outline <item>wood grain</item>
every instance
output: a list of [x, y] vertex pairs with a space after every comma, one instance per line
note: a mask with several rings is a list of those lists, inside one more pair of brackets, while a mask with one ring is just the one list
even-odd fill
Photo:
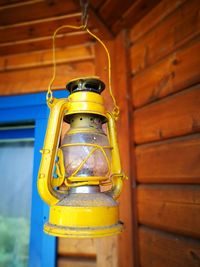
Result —
[[169, 234], [165, 232], [160, 231], [151, 229], [146, 227], [140, 227], [139, 232], [140, 259], [140, 266], [147, 267], [191, 267], [200, 267], [200, 244], [199, 240], [195, 240], [191, 238], [185, 238], [179, 235], [175, 235]]
[[[113, 107], [113, 103], [111, 97], [109, 93], [109, 87], [108, 89], [109, 84], [108, 77], [108, 62], [106, 53], [103, 47], [98, 43], [96, 43], [95, 46], [95, 74], [105, 83], [106, 87], [102, 94], [102, 95], [104, 99], [104, 103], [107, 110], [112, 111]], [[114, 50], [114, 42], [112, 41], [107, 41], [106, 39], [105, 43], [110, 54], [111, 59], [111, 63], [113, 63], [112, 59], [114, 58], [113, 54]], [[112, 77], [112, 82], [114, 82], [113, 79], [113, 74]], [[113, 88], [114, 94], [115, 92], [115, 88]]]
[[71, 0], [65, 1], [56, 0], [50, 1], [46, 0], [48, 1], [36, 1], [38, 2], [31, 1], [27, 3], [29, 4], [24, 3], [24, 5], [16, 6], [1, 10], [0, 8], [1, 27], [2, 26], [28, 21], [42, 19], [44, 18], [57, 16], [64, 15], [77, 12], [79, 9], [75, 3], [75, 2]]
[[104, 22], [105, 20], [110, 28], [114, 22], [115, 23], [122, 14], [126, 12], [133, 3], [134, 2], [136, 2], [136, 0], [124, 0], [123, 2], [121, 1], [104, 1], [104, 4], [102, 4], [98, 12], [100, 16], [104, 18]]
[[[125, 224], [125, 231], [119, 235], [118, 244], [118, 255], [119, 267], [132, 267], [133, 263], [133, 254], [136, 252], [133, 252], [132, 230], [133, 224], [132, 220], [131, 185], [130, 171], [129, 150], [129, 120], [128, 113], [129, 111], [127, 93], [128, 95], [128, 83], [126, 75], [121, 74], [128, 72], [127, 65], [127, 50], [126, 43], [127, 37], [126, 32], [121, 32], [116, 38], [113, 42], [105, 42], [108, 48], [111, 55], [112, 71], [112, 89], [117, 102], [120, 108], [120, 115], [119, 119], [117, 123], [119, 145], [123, 171], [129, 176], [129, 180], [124, 182], [123, 190], [121, 195], [119, 199], [120, 203], [119, 210], [120, 208], [120, 218]], [[111, 111], [113, 108], [113, 103], [108, 90], [108, 65], [107, 58], [106, 54], [104, 50], [101, 46], [97, 44], [95, 49], [96, 53], [96, 58], [95, 62], [96, 66], [96, 75], [100, 76], [102, 80], [106, 83], [106, 89], [103, 94], [107, 110]]]
[[[80, 13], [76, 13], [73, 15], [65, 15], [57, 17], [47, 18], [42, 20], [30, 21], [23, 23], [16, 24], [9, 27], [5, 26], [6, 27], [0, 27], [0, 43], [17, 42], [15, 41], [31, 39], [42, 37], [52, 36], [55, 30], [59, 27], [63, 25], [74, 25], [79, 26], [81, 22], [80, 21], [81, 18]], [[71, 32], [74, 30], [70, 29], [64, 29], [59, 32], [62, 33]]]
[[188, 87], [198, 83], [200, 80], [200, 59], [199, 55], [200, 47], [200, 42], [198, 41], [185, 48], [172, 54], [162, 61], [148, 69], [144, 72], [133, 77], [132, 82], [133, 106], [137, 108], [151, 102], [155, 101], [168, 95], [184, 89]]
[[155, 7], [160, 1], [161, 0], [147, 0], [149, 1], [141, 0], [136, 0], [138, 1], [134, 1], [127, 11], [119, 17], [117, 21], [112, 25], [112, 29], [115, 33], [119, 32], [120, 29], [125, 28], [130, 28], [146, 15], [147, 13], [151, 11], [151, 9]]
[[119, 267], [123, 267], [124, 266], [129, 267], [136, 266], [137, 259], [137, 246], [134, 242], [132, 236], [132, 232], [136, 230], [136, 222], [135, 211], [133, 211], [132, 199], [131, 192], [132, 194], [131, 186], [133, 181], [132, 180], [130, 168], [134, 166], [133, 158], [130, 164], [130, 135], [129, 104], [129, 98], [127, 97], [129, 93], [129, 89], [128, 78], [126, 75], [121, 75], [128, 72], [128, 59], [127, 57], [128, 53], [126, 44], [128, 36], [126, 31], [120, 33], [116, 39], [114, 44], [113, 63], [113, 87], [117, 103], [120, 109], [120, 114], [119, 119], [117, 123], [118, 135], [118, 140], [120, 152], [122, 167], [123, 172], [130, 178], [124, 182], [122, 193], [119, 199], [120, 203], [119, 209], [120, 213], [120, 218], [125, 224], [125, 231], [119, 235], [119, 241], [118, 245], [119, 249]]
[[57, 267], [97, 267], [96, 262], [97, 261], [88, 259], [83, 259], [73, 258], [75, 259], [69, 258], [71, 259], [65, 258], [58, 258], [57, 265]]
[[170, 137], [180, 136], [193, 133], [200, 131], [200, 86], [196, 86], [192, 88], [184, 91], [180, 93], [167, 98], [161, 101], [145, 107], [141, 109], [136, 110], [134, 116], [135, 141], [137, 144], [146, 143], [151, 141], [162, 140]]
[[97, 11], [105, 1], [103, 0], [93, 0], [92, 3], [90, 3]]
[[140, 20], [139, 20], [137, 24], [132, 27], [130, 35], [131, 42], [134, 43], [140, 38], [141, 38], [147, 33], [152, 30], [154, 32], [154, 28], [170, 14], [180, 7], [186, 0], [163, 0], [155, 6], [147, 15]]
[[[21, 0], [8, 0], [10, 1], [6, 0], [0, 0], [0, 6], [4, 8], [5, 8], [11, 5], [16, 4], [21, 2]], [[24, 0], [24, 2], [27, 2], [31, 0], [29, 0]]]
[[200, 237], [200, 229], [199, 225], [200, 217], [200, 186], [184, 186], [176, 185], [178, 186], [164, 185], [151, 185], [140, 185], [137, 190], [137, 199], [138, 217], [139, 223], [146, 225], [152, 226], [156, 228], [166, 230], [175, 233], [177, 233], [194, 237]]
[[117, 236], [114, 236], [110, 237], [100, 238], [95, 240], [97, 248], [97, 267], [118, 267], [118, 257], [117, 252], [118, 254], [118, 249]]
[[[52, 48], [52, 37], [50, 36], [46, 36], [48, 37], [37, 38], [19, 41], [0, 44], [0, 56], [12, 54], [28, 53], [29, 52], [36, 51], [47, 50]], [[62, 34], [58, 34], [57, 38], [56, 39], [56, 48], [68, 47], [76, 45], [85, 44], [91, 41], [93, 39], [85, 32], [81, 31], [81, 32], [70, 33]]]
[[[106, 238], [96, 239], [97, 251], [97, 266], [99, 267], [103, 266], [108, 267], [112, 266], [113, 267], [118, 267], [119, 257], [123, 257], [124, 256], [118, 254], [118, 249], [119, 243], [117, 237], [110, 237]], [[97, 76], [99, 76], [102, 81], [106, 84], [106, 88], [103, 93], [104, 103], [107, 110], [111, 111], [113, 107], [112, 99], [111, 98], [109, 94], [108, 85], [108, 65], [107, 56], [105, 51], [102, 46], [97, 43], [96, 42], [95, 49], [95, 72]], [[110, 53], [111, 57], [111, 61], [113, 64], [113, 59], [114, 43], [113, 41], [105, 41], [105, 43]], [[113, 88], [113, 93], [115, 93], [115, 88]]]
[[[47, 50], [41, 51], [20, 54], [10, 55], [0, 57], [0, 71], [16, 70], [21, 69], [46, 66], [51, 65], [53, 64], [53, 60], [52, 51], [51, 49]], [[86, 44], [88, 45], [76, 46], [67, 47], [60, 49], [56, 49], [56, 64], [62, 64], [72, 62], [82, 61], [87, 60], [94, 59], [93, 45]]]
[[200, 184], [200, 133], [195, 135], [173, 139], [158, 143], [139, 146], [136, 149], [137, 176], [137, 181], [140, 183], [163, 183], [196, 184]]
[[153, 31], [150, 32], [137, 42], [131, 47], [131, 52], [132, 72], [134, 75], [139, 72], [151, 66], [168, 55], [198, 36], [199, 36], [200, 32], [200, 18], [199, 14], [200, 10], [199, 0], [190, 0], [192, 1], [187, 1], [174, 12], [156, 26]]
[[[46, 91], [50, 80], [52, 76], [52, 66], [48, 67], [33, 68], [25, 69], [14, 71], [9, 71], [0, 73], [0, 79], [1, 81], [0, 86], [0, 94], [3, 95], [19, 94], [24, 93], [33, 92]], [[66, 64], [62, 65], [58, 65], [57, 70], [56, 78], [53, 87], [55, 89], [61, 89], [65, 88], [66, 82], [77, 77], [94, 75], [94, 62], [89, 60], [88, 61], [78, 62], [73, 62]]]
[[95, 240], [93, 239], [73, 239], [63, 238], [59, 238], [58, 241], [58, 251], [57, 249], [58, 255], [62, 256], [87, 257], [95, 258], [97, 253]]

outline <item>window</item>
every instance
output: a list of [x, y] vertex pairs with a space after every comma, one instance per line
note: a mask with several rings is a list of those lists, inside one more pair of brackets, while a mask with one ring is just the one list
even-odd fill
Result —
[[[56, 263], [56, 238], [43, 234], [43, 224], [48, 218], [48, 207], [40, 198], [37, 191], [37, 175], [41, 156], [39, 151], [42, 147], [47, 123], [49, 110], [46, 104], [46, 100], [45, 93], [37, 93], [18, 96], [0, 97], [0, 184], [1, 182], [0, 193], [1, 198], [0, 205], [0, 266], [4, 267], [55, 267]], [[67, 91], [55, 91], [55, 97], [61, 98], [67, 96]]]
[[34, 142], [33, 138], [34, 134], [33, 127], [31, 128], [32, 132], [32, 138], [29, 137], [30, 131], [23, 127], [22, 129], [14, 127], [0, 127], [0, 179], [1, 183], [0, 192], [1, 199], [0, 204], [0, 264], [1, 267], [27, 267], [28, 265], [29, 254], [30, 224], [31, 206], [32, 184], [33, 161], [34, 149]]

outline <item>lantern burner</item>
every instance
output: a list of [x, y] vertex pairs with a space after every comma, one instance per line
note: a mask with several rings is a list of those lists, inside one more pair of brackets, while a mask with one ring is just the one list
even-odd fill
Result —
[[96, 93], [101, 94], [101, 93], [105, 88], [105, 84], [100, 80], [96, 78], [91, 77], [87, 78], [81, 78], [70, 81], [66, 86], [66, 89], [71, 93], [69, 94], [81, 91], [92, 92]]
[[99, 193], [100, 191], [100, 187], [98, 186], [81, 186], [77, 187], [73, 187], [69, 189], [69, 193], [74, 193], [72, 194], [80, 193], [84, 193], [86, 194], [91, 193], [89, 194], [94, 193], [92, 194], [96, 193]]

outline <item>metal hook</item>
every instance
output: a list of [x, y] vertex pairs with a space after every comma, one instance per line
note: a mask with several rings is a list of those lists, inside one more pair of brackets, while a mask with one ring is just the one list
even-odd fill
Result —
[[83, 26], [84, 26], [84, 29], [87, 28], [88, 18], [88, 11], [89, 1], [87, 0], [80, 0], [80, 4], [82, 11], [81, 21]]

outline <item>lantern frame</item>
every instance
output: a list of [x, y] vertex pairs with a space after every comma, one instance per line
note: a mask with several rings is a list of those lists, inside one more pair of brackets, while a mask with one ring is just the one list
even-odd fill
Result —
[[[118, 205], [116, 201], [120, 194], [125, 176], [122, 171], [118, 146], [114, 114], [110, 112], [106, 112], [103, 102], [103, 97], [99, 94], [92, 92], [84, 91], [80, 91], [71, 94], [67, 99], [53, 99], [49, 104], [50, 110], [50, 114], [43, 148], [41, 151], [42, 155], [40, 168], [38, 178], [38, 190], [41, 197], [50, 207], [50, 212], [49, 223], [45, 223], [44, 230], [48, 234], [65, 237], [77, 237], [81, 238], [90, 237], [100, 237], [112, 235], [120, 233], [123, 228], [123, 224], [118, 221]], [[95, 114], [102, 117], [107, 124], [107, 132], [111, 150], [111, 163], [110, 165], [111, 173], [110, 177], [97, 177], [99, 176], [76, 178], [78, 177], [65, 177], [65, 170], [63, 160], [62, 146], [58, 148], [59, 141], [61, 133], [62, 123], [65, 118], [75, 114]], [[62, 204], [69, 198], [68, 193], [71, 187], [94, 186], [99, 186], [104, 184], [105, 182], [113, 184], [111, 190], [98, 194], [103, 194], [104, 198], [103, 203], [100, 196], [95, 195], [99, 202], [96, 206], [89, 201], [86, 206], [82, 205], [78, 206]], [[72, 144], [66, 144], [66, 146], [75, 145], [86, 145], [92, 146], [96, 149], [101, 149], [105, 154], [104, 148], [96, 144], [74, 143]], [[65, 192], [55, 189], [63, 184], [63, 182], [67, 186]], [[53, 174], [55, 164], [58, 176], [54, 179]], [[77, 168], [76, 174], [79, 170]], [[77, 194], [76, 197], [81, 196]]]

